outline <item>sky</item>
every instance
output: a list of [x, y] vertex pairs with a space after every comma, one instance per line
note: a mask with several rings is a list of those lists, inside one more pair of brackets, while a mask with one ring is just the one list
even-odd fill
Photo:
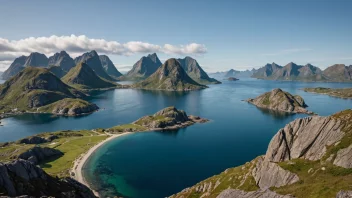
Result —
[[85, 1], [10, 0], [0, 0], [0, 71], [6, 70], [15, 57], [28, 54], [35, 51], [43, 53], [49, 56], [64, 49], [73, 57], [94, 49], [100, 54], [107, 54], [119, 70], [124, 71], [129, 70], [134, 63], [147, 54], [156, 52], [162, 62], [172, 57], [179, 58], [190, 56], [196, 59], [206, 72], [225, 71], [231, 69], [242, 70], [261, 67], [267, 63], [273, 62], [282, 65], [292, 62], [299, 64], [305, 64], [310, 63], [323, 69], [337, 63], [348, 65], [352, 63], [352, 1], [348, 0], [194, 0], [180, 0], [176, 1], [166, 0], [143, 0]]

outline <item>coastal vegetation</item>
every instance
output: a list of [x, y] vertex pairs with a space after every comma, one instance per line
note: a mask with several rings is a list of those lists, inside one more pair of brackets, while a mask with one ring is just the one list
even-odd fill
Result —
[[304, 88], [303, 90], [306, 92], [308, 92], [320, 94], [324, 94], [335, 97], [344, 98], [352, 98], [352, 88], [330, 88], [319, 87], [315, 88]]

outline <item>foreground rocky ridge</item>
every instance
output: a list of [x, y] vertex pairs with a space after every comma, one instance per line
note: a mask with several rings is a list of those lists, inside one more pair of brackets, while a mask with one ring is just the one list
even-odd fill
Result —
[[275, 89], [273, 90], [265, 93], [253, 99], [251, 99], [245, 100], [248, 102], [260, 108], [263, 108], [271, 110], [284, 112], [293, 113], [302, 113], [311, 114], [313, 113], [309, 111], [304, 108], [308, 107], [304, 101], [303, 98], [297, 95], [294, 96], [289, 93], [284, 91], [280, 89]]
[[274, 136], [269, 145], [266, 154], [255, 159], [241, 166], [225, 170], [223, 173], [209, 178], [170, 197], [217, 197], [221, 198], [244, 197], [275, 197], [279, 198], [294, 197], [349, 197], [352, 192], [352, 168], [351, 164], [352, 154], [352, 110], [346, 110], [327, 117], [316, 116], [298, 119], [288, 124]]
[[64, 178], [60, 179], [52, 177], [45, 173], [44, 171], [33, 164], [25, 160], [16, 160], [9, 163], [0, 163], [0, 196], [4, 195], [13, 197], [16, 196], [20, 196], [24, 195], [38, 197], [46, 196], [59, 197], [86, 198], [91, 198], [95, 197], [93, 193], [90, 189], [83, 185], [70, 178]]

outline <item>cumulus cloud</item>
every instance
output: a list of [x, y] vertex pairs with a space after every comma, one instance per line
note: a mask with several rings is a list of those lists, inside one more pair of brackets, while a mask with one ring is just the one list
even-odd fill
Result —
[[71, 54], [77, 55], [88, 51], [95, 50], [100, 53], [111, 55], [132, 55], [138, 53], [149, 53], [156, 52], [161, 53], [185, 55], [188, 54], [203, 54], [207, 52], [205, 45], [194, 43], [176, 46], [169, 44], [165, 44], [164, 46], [138, 41], [132, 41], [125, 43], [120, 43], [116, 41], [108, 41], [104, 39], [98, 39], [90, 38], [84, 35], [76, 36], [77, 35], [63, 36], [58, 36], [54, 35], [49, 37], [33, 37], [17, 40], [9, 40], [4, 38], [0, 38], [0, 57], [11, 56], [15, 57], [21, 55], [26, 55], [32, 52], [40, 52], [47, 55], [51, 55], [59, 51], [64, 50]]

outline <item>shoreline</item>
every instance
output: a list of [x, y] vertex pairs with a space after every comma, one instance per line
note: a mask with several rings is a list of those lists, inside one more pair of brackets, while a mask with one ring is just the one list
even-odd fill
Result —
[[[83, 168], [87, 161], [94, 152], [103, 145], [108, 142], [112, 140], [125, 135], [132, 134], [132, 132], [123, 132], [125, 133], [117, 134], [108, 134], [109, 137], [106, 139], [97, 144], [92, 147], [85, 153], [81, 154], [74, 162], [74, 164], [70, 171], [71, 173], [71, 177], [78, 181], [79, 182], [85, 185], [92, 190], [95, 196], [99, 197], [99, 193], [91, 188], [90, 186], [83, 176], [82, 171]], [[72, 176], [72, 173], [74, 173], [74, 176]]]

